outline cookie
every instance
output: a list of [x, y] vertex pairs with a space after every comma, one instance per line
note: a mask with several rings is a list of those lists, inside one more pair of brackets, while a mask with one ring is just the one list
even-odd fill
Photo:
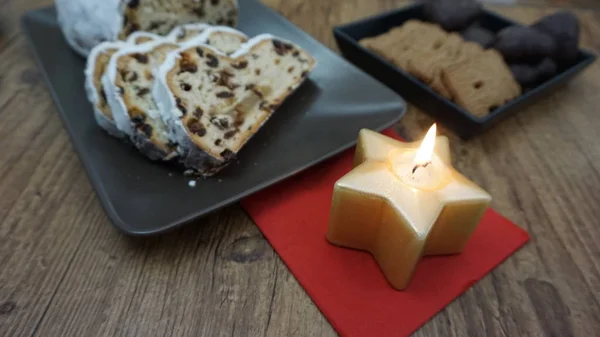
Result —
[[448, 37], [443, 47], [436, 51], [430, 52], [428, 55], [424, 54], [418, 55], [409, 62], [408, 69], [410, 73], [424, 81], [440, 95], [448, 99], [452, 99], [452, 93], [446, 87], [442, 79], [442, 71], [449, 66], [463, 62], [467, 62], [471, 58], [484, 51], [478, 44], [471, 42], [464, 42], [458, 34], [452, 33]]
[[550, 58], [546, 58], [540, 62], [537, 66], [538, 76], [538, 81], [542, 82], [552, 77], [556, 74], [557, 70], [557, 64]]
[[476, 0], [426, 0], [424, 7], [424, 14], [426, 18], [441, 25], [446, 31], [454, 31], [461, 30], [465, 28], [478, 18], [482, 11], [482, 6], [480, 2]]
[[191, 23], [189, 24], [179, 25], [172, 30], [167, 36], [167, 38], [178, 43], [182, 43], [194, 38], [203, 33], [206, 29], [211, 27], [210, 25], [203, 23]]
[[519, 85], [515, 80], [509, 68], [504, 62], [501, 54], [495, 50], [491, 49], [483, 52], [465, 62], [452, 65], [444, 69], [442, 73], [442, 78], [446, 87], [447, 87], [457, 104], [463, 107], [472, 114], [479, 117], [483, 117], [498, 107], [515, 98], [520, 95], [521, 89]]
[[461, 35], [465, 41], [469, 41], [477, 43], [484, 48], [490, 47], [494, 42], [496, 38], [496, 34], [489, 30], [482, 27], [478, 24], [473, 24], [461, 32]]
[[576, 16], [570, 12], [566, 11], [561, 11], [545, 17], [535, 23], [532, 27], [537, 30], [545, 33], [554, 39], [557, 45], [554, 57], [559, 63], [568, 64], [576, 61], [578, 54], [580, 29], [578, 20]]
[[432, 50], [441, 46], [448, 34], [437, 25], [416, 20], [409, 20], [401, 26], [394, 28], [387, 32], [378, 36], [369, 38], [362, 39], [359, 43], [365, 47], [375, 52], [390, 62], [403, 69], [406, 69], [408, 61], [413, 57], [415, 50], [421, 52]]
[[525, 64], [511, 64], [510, 69], [516, 81], [524, 88], [529, 88], [533, 87], [537, 83], [538, 73], [537, 67], [533, 65]]
[[468, 42], [463, 43], [463, 45], [461, 46], [459, 58], [462, 62], [462, 60], [466, 60], [483, 52], [484, 50], [480, 45], [474, 42], [472, 42], [468, 41]]
[[423, 43], [411, 50], [410, 54], [410, 58], [407, 63], [407, 70], [412, 74], [427, 84], [433, 82], [434, 78], [438, 75], [442, 68], [454, 62], [459, 54], [461, 46], [463, 42], [460, 36], [456, 32], [446, 36], [429, 39], [425, 38]]
[[450, 100], [452, 100], [453, 99], [452, 94], [448, 88], [446, 86], [443, 81], [442, 76], [441, 77], [442, 72], [440, 71], [439, 73], [433, 80], [429, 85], [432, 89], [442, 96]]
[[510, 68], [515, 78], [523, 88], [532, 88], [547, 80], [556, 74], [557, 68], [556, 62], [549, 58], [546, 58], [538, 64], [511, 64]]
[[552, 57], [556, 50], [556, 42], [548, 35], [530, 27], [516, 25], [505, 28], [498, 33], [497, 38], [492, 47], [501, 53], [506, 61], [510, 63], [536, 63], [547, 57]]

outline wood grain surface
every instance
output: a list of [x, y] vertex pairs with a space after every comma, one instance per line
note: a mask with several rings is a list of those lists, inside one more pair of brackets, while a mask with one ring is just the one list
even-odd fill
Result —
[[[127, 238], [111, 226], [100, 205], [66, 133], [17, 25], [22, 12], [53, 2], [49, 0], [0, 0], [0, 151], [0, 336], [335, 336], [335, 332], [244, 212], [235, 205], [175, 232], [155, 238]], [[414, 336], [597, 336], [600, 332], [600, 131], [600, 63], [596, 63], [564, 88], [482, 136], [467, 142], [450, 135], [456, 167], [489, 191], [494, 196], [493, 207], [529, 231], [533, 240], [421, 328]], [[330, 27], [405, 4], [405, 1], [383, 0], [263, 0], [329, 47], [337, 51]], [[563, 7], [571, 8], [582, 21], [582, 45], [600, 54], [600, 4], [592, 0], [524, 0], [515, 5], [489, 5], [491, 9], [526, 23]], [[397, 128], [408, 138], [420, 138], [432, 121], [413, 107]]]

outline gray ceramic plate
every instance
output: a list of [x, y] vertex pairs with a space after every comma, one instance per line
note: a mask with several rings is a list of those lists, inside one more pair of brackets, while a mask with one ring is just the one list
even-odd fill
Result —
[[318, 61], [318, 65], [307, 81], [282, 105], [271, 119], [238, 155], [238, 162], [231, 165], [214, 178], [199, 180], [194, 188], [188, 185], [190, 180], [172, 167], [147, 160], [134, 149], [109, 136], [95, 124], [91, 106], [85, 98], [83, 71], [85, 60], [73, 53], [66, 43], [57, 24], [54, 8], [45, 8], [27, 13], [22, 20], [23, 28], [29, 40], [40, 68], [43, 72], [66, 128], [105, 209], [115, 226], [129, 234], [142, 235], [154, 234], [177, 227], [234, 202], [320, 162], [354, 145], [360, 128], [381, 130], [398, 121], [405, 112], [405, 103], [398, 95], [341, 58], [284, 18], [254, 0], [247, 0], [240, 3], [241, 16], [238, 28], [250, 36], [268, 32], [293, 41], [309, 51]]

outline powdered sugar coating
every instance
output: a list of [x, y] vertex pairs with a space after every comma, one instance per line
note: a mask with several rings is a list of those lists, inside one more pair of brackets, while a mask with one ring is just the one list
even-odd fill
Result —
[[[133, 131], [132, 123], [125, 104], [118, 89], [115, 84], [116, 79], [118, 75], [118, 70], [117, 63], [119, 58], [125, 55], [137, 53], [146, 53], [163, 44], [172, 42], [164, 39], [160, 39], [139, 45], [129, 45], [113, 55], [107, 67], [105, 74], [102, 79], [104, 88], [117, 128], [126, 134], [131, 136]], [[157, 111], [144, 111], [150, 116], [154, 118], [159, 116]]]
[[97, 59], [100, 54], [105, 53], [109, 49], [120, 49], [127, 46], [127, 44], [119, 41], [114, 42], [104, 42], [98, 45], [91, 50], [87, 59], [86, 63], [86, 67], [84, 71], [85, 77], [85, 87], [87, 95], [89, 100], [95, 107], [99, 100], [98, 95], [93, 83], [94, 79], [93, 77]]
[[186, 24], [175, 27], [166, 37], [168, 39], [173, 41], [177, 41], [179, 37], [184, 31], [189, 30], [198, 30], [203, 31], [208, 28], [212, 26], [211, 25], [203, 23], [193, 23], [189, 24]]
[[[201, 34], [193, 38], [179, 44], [183, 47], [180, 49], [186, 49], [190, 47], [200, 45], [200, 44], [205, 45], [207, 41], [208, 41], [212, 34], [221, 32], [228, 33], [239, 36], [244, 39], [248, 39], [248, 36], [240, 31], [230, 27], [226, 26], [209, 26], [205, 28]], [[224, 52], [218, 51], [222, 54]]]
[[162, 39], [174, 42], [174, 40], [172, 40], [168, 37], [164, 37], [153, 33], [142, 31], [137, 31], [128, 36], [126, 43], [131, 44], [141, 44], [135, 41], [139, 38], [146, 38], [150, 40], [148, 42]]
[[56, 0], [56, 6], [58, 22], [65, 38], [71, 47], [79, 54], [83, 56], [88, 56], [92, 48], [104, 41], [115, 41], [123, 26], [123, 20], [126, 3], [124, 0]]
[[105, 115], [101, 112], [97, 110], [94, 110], [94, 117], [98, 125], [111, 135], [117, 138], [124, 138], [127, 136], [117, 128], [115, 123], [114, 120], [110, 119]]
[[133, 130], [131, 124], [124, 101], [122, 100], [120, 91], [119, 90], [114, 83], [114, 80], [111, 80], [109, 76], [108, 77], [106, 73], [102, 78], [103, 89], [106, 95], [108, 105], [109, 105], [113, 115], [113, 119], [118, 130], [126, 135], [130, 136]]
[[[170, 139], [174, 139], [178, 144], [184, 144], [187, 137], [186, 131], [179, 118], [184, 115], [177, 107], [175, 97], [168, 87], [167, 78], [168, 73], [177, 63], [181, 57], [180, 52], [184, 50], [184, 48], [180, 48], [169, 53], [161, 66], [156, 70], [155, 77], [155, 81], [153, 89], [153, 96], [159, 108], [160, 115], [167, 127]], [[216, 49], [215, 53], [219, 53]]]
[[115, 122], [103, 113], [97, 106], [100, 100], [98, 93], [94, 84], [94, 73], [97, 60], [100, 55], [111, 49], [120, 49], [127, 46], [125, 43], [119, 41], [115, 42], [103, 42], [92, 49], [89, 55], [86, 63], [86, 67], [84, 71], [85, 79], [85, 83], [84, 85], [88, 99], [92, 105], [95, 118], [98, 124], [110, 134], [116, 137], [122, 138], [124, 135], [116, 126]]

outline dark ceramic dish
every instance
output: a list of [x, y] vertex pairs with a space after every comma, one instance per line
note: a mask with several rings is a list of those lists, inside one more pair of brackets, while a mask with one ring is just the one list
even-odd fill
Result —
[[[596, 56], [588, 51], [580, 50], [577, 62], [570, 66], [559, 70], [557, 75], [495, 110], [487, 116], [480, 118], [473, 116], [464, 109], [451, 101], [439, 95], [428, 86], [416, 78], [392, 64], [375, 53], [363, 47], [358, 43], [361, 39], [378, 35], [386, 32], [392, 28], [401, 25], [409, 19], [416, 19], [423, 20], [423, 5], [416, 4], [334, 28], [334, 34], [340, 50], [346, 58], [385, 84], [448, 128], [452, 130], [464, 140], [483, 132], [498, 122], [537, 100], [547, 95], [552, 91], [569, 80], [595, 61]], [[511, 20], [489, 11], [484, 11], [478, 21], [479, 26], [496, 33], [507, 26], [519, 24]]]
[[270, 120], [239, 154], [238, 160], [214, 178], [198, 181], [195, 187], [188, 186], [190, 179], [172, 167], [147, 160], [132, 148], [109, 136], [95, 124], [91, 105], [85, 97], [83, 72], [85, 60], [74, 53], [67, 45], [58, 27], [54, 8], [46, 8], [27, 13], [22, 20], [23, 28], [29, 40], [40, 68], [44, 75], [67, 130], [104, 208], [115, 226], [129, 234], [148, 235], [174, 228], [223, 207], [320, 162], [354, 145], [361, 128], [382, 130], [397, 122], [405, 112], [405, 103], [398, 95], [331, 51], [285, 19], [256, 1], [248, 0], [240, 2], [241, 17], [238, 28], [251, 36], [267, 31], [295, 42], [310, 52], [318, 61], [318, 65], [307, 81], [279, 109]]

